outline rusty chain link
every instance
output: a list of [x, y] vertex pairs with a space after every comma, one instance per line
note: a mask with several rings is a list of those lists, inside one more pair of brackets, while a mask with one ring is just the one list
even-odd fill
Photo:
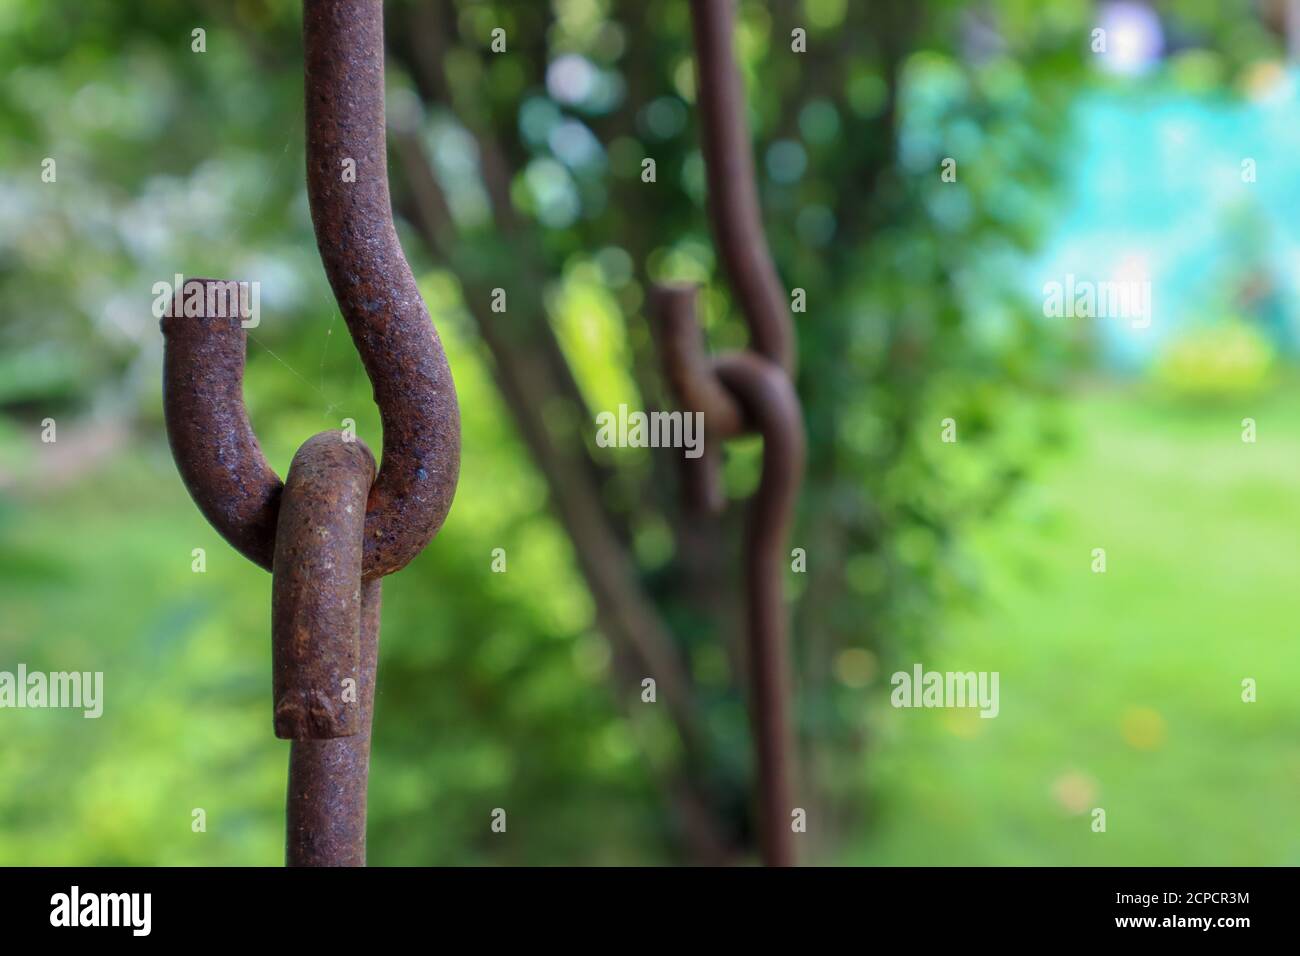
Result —
[[702, 145], [707, 176], [709, 216], [721, 259], [750, 330], [750, 349], [708, 358], [696, 310], [697, 288], [683, 285], [657, 285], [651, 302], [666, 380], [677, 401], [688, 411], [703, 413], [707, 438], [703, 455], [689, 464], [685, 491], [691, 506], [716, 512], [724, 505], [717, 441], [756, 431], [763, 439], [761, 479], [749, 509], [744, 542], [749, 706], [755, 744], [760, 846], [765, 864], [786, 867], [796, 862], [790, 813], [794, 809], [787, 623], [784, 602], [784, 549], [803, 473], [805, 437], [800, 403], [794, 389], [795, 337], [789, 307], [767, 245], [761, 219], [743, 91], [733, 49], [734, 0], [691, 0]]
[[[369, 449], [339, 432], [318, 433], [300, 448], [283, 484], [264, 458], [241, 397], [247, 335], [229, 302], [186, 315], [180, 289], [170, 315], [163, 317], [165, 416], [170, 445], [184, 483], [206, 519], [240, 554], [273, 573], [274, 724], [276, 735], [292, 739], [287, 807], [286, 861], [290, 865], [365, 865], [365, 807], [382, 578], [408, 564], [437, 533], [450, 507], [459, 471], [460, 429], [455, 391], [445, 355], [397, 238], [389, 197], [385, 132], [382, 0], [304, 0], [308, 196], [317, 243], [327, 277], [374, 390], [383, 428], [382, 459], [377, 474]], [[205, 306], [223, 299], [206, 293], [218, 280], [197, 279]]]
[[[374, 390], [383, 426], [383, 455], [378, 474], [367, 448], [335, 431], [318, 434], [301, 446], [284, 484], [265, 461], [242, 400], [246, 339], [238, 311], [220, 306], [187, 316], [180, 300], [163, 322], [165, 415], [170, 444], [182, 478], [204, 516], [237, 551], [273, 574], [274, 725], [277, 735], [292, 739], [287, 808], [286, 861], [291, 865], [364, 865], [365, 801], [383, 575], [401, 569], [433, 538], [450, 508], [459, 468], [459, 415], [449, 367], [394, 230], [386, 171], [382, 0], [304, 0], [308, 196], [319, 250], [326, 273]], [[764, 861], [775, 866], [796, 862], [788, 813], [793, 808], [783, 553], [802, 474], [805, 432], [793, 381], [795, 341], [789, 310], [763, 234], [741, 84], [732, 49], [734, 16], [730, 0], [692, 0], [703, 146], [710, 191], [710, 217], [724, 266], [750, 328], [751, 349], [710, 358], [704, 353], [693, 287], [659, 286], [654, 303], [668, 383], [684, 408], [704, 413], [709, 436], [716, 441], [755, 431], [764, 437], [762, 475], [746, 525], [746, 606], [751, 710], [758, 772], [760, 835]], [[716, 511], [723, 506], [715, 442], [693, 467], [688, 493], [694, 503]], [[341, 175], [348, 160], [356, 164], [354, 181]], [[218, 280], [196, 279], [205, 292]]]

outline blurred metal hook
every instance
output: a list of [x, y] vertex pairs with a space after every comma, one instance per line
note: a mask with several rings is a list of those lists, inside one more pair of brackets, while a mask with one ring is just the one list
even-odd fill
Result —
[[[789, 866], [796, 862], [790, 813], [794, 808], [791, 728], [788, 715], [789, 685], [787, 614], [783, 598], [784, 548], [803, 475], [805, 437], [800, 404], [794, 389], [795, 337], [788, 304], [771, 258], [762, 225], [743, 92], [732, 46], [734, 27], [733, 0], [692, 0], [702, 144], [709, 187], [708, 208], [717, 247], [750, 330], [750, 349], [708, 358], [696, 312], [696, 287], [661, 284], [652, 290], [651, 312], [656, 316], [661, 355], [670, 389], [683, 408], [703, 414], [708, 439], [721, 440], [757, 431], [764, 441], [761, 480], [749, 510], [744, 545], [750, 710], [757, 763], [760, 843], [765, 864]], [[703, 455], [689, 466], [686, 493], [693, 506], [716, 512], [725, 504], [719, 478], [720, 456], [716, 444], [708, 440]]]

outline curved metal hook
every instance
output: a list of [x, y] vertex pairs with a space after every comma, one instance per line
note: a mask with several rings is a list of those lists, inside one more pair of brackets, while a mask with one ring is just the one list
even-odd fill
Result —
[[[444, 352], [396, 236], [388, 187], [385, 134], [381, 0], [304, 0], [304, 32], [306, 56], [308, 193], [318, 247], [333, 291], [374, 390], [384, 429], [381, 467], [370, 491], [366, 511], [363, 574], [366, 581], [399, 570], [417, 555], [439, 529], [451, 505], [459, 470], [460, 428], [454, 385]], [[245, 336], [237, 309], [219, 307], [210, 314], [165, 316], [164, 400], [168, 437], [184, 482], [204, 515], [231, 545], [264, 569], [272, 567], [276, 521], [283, 484], [264, 458], [241, 399]], [[218, 281], [201, 281], [205, 295]]]

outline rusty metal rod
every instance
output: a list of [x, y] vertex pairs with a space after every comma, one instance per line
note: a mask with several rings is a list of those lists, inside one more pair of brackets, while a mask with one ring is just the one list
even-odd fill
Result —
[[384, 92], [383, 7], [381, 0], [304, 0], [308, 198], [318, 247], [327, 276], [372, 385], [384, 428], [381, 467], [372, 488], [367, 513], [365, 547], [367, 578], [394, 572], [407, 564], [433, 537], [449, 510], [459, 471], [460, 425], [454, 386], [446, 358], [395, 232], [388, 184]]
[[366, 862], [366, 824], [367, 790], [380, 617], [382, 579], [377, 578], [361, 584], [360, 671], [358, 698], [360, 708], [358, 734], [332, 740], [296, 740], [291, 744], [286, 812], [286, 866], [364, 866]]
[[345, 441], [342, 432], [325, 432], [307, 440], [294, 457], [284, 491], [277, 533], [273, 582], [273, 639], [277, 736], [292, 738], [286, 811], [286, 864], [292, 866], [361, 866], [365, 864], [366, 791], [378, 640], [382, 578], [361, 582], [362, 544], [365, 501], [375, 475], [374, 457], [357, 441]]
[[[282, 483], [266, 461], [248, 417], [242, 393], [247, 336], [237, 310], [226, 296], [214, 295], [222, 280], [191, 278], [177, 294], [172, 309], [160, 322], [164, 340], [163, 398], [166, 429], [171, 450], [183, 482], [205, 518], [240, 554], [269, 571], [272, 567], [275, 533]], [[187, 316], [182, 305], [185, 290], [196, 289], [205, 305], [204, 314]]]
[[303, 444], [292, 461], [282, 496], [275, 543], [272, 596], [272, 630], [274, 727], [277, 737], [299, 740], [326, 739], [354, 735], [360, 730], [358, 698], [362, 547], [366, 499], [375, 475], [374, 457], [362, 443], [336, 431], [320, 433]]
[[744, 92], [733, 49], [735, 0], [690, 0], [694, 39], [701, 142], [706, 169], [709, 216], [724, 269], [750, 325], [751, 348], [772, 360], [793, 377], [796, 364], [796, 344], [787, 295], [776, 272], [762, 224]]

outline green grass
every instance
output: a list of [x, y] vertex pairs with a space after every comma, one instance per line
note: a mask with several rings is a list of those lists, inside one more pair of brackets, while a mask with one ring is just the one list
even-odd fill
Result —
[[[843, 856], [843, 862], [882, 864], [1276, 865], [1300, 863], [1300, 826], [1293, 808], [1300, 793], [1300, 595], [1300, 403], [1286, 395], [1191, 409], [1167, 405], [1140, 392], [1091, 393], [1070, 403], [1072, 447], [1048, 466], [1008, 512], [966, 540], [985, 578], [986, 593], [971, 611], [954, 611], [920, 660], [929, 669], [999, 671], [1001, 711], [996, 719], [979, 719], [973, 711], [873, 709], [876, 742], [869, 768], [876, 794], [868, 837]], [[1247, 415], [1258, 420], [1258, 443], [1242, 443], [1240, 422]], [[1092, 573], [1092, 549], [1106, 548], [1107, 572]], [[1258, 702], [1242, 702], [1242, 679], [1257, 681]], [[1106, 833], [1093, 833], [1091, 810], [1106, 811]], [[870, 690], [875, 700], [887, 689], [887, 676]]]

